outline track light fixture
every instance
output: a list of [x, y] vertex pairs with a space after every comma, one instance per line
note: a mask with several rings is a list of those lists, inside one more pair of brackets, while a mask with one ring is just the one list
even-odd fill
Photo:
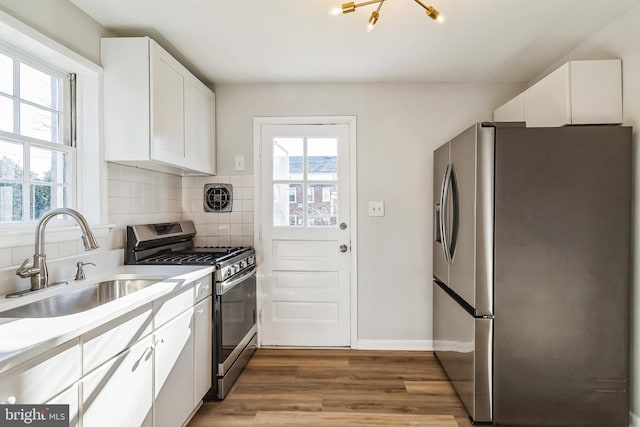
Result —
[[[339, 7], [335, 7], [329, 13], [333, 15], [345, 14], [355, 12], [357, 8], [374, 4], [378, 4], [377, 9], [371, 13], [368, 23], [367, 31], [371, 31], [375, 26], [380, 16], [380, 10], [382, 6], [387, 0], [370, 0], [359, 3], [351, 2], [344, 3]], [[430, 5], [428, 6], [423, 3], [419, 0], [413, 0], [424, 9], [427, 16], [435, 21], [439, 23], [444, 23], [446, 19], [436, 8]]]

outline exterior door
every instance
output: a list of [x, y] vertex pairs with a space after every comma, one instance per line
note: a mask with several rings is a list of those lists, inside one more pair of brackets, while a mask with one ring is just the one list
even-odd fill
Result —
[[260, 127], [261, 137], [261, 230], [262, 274], [260, 299], [261, 344], [269, 346], [349, 346], [351, 342], [351, 287], [350, 278], [352, 225], [350, 221], [350, 124], [296, 125], [264, 124]]

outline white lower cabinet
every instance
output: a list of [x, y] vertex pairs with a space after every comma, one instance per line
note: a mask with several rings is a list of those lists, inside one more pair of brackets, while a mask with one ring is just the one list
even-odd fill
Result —
[[78, 383], [74, 383], [71, 387], [61, 393], [47, 402], [45, 404], [64, 404], [69, 405], [69, 427], [77, 427], [79, 424], [79, 388]]
[[153, 343], [152, 336], [148, 336], [123, 352], [110, 360], [81, 380], [82, 394], [82, 427], [102, 427], [125, 426], [136, 427], [141, 426], [152, 427], [153, 390]]
[[77, 338], [71, 341], [35, 357], [7, 371], [0, 374], [0, 403], [7, 404], [41, 404], [48, 401], [78, 381], [80, 374], [80, 349]]
[[193, 360], [194, 354], [193, 315], [194, 309], [190, 308], [154, 332], [155, 342], [154, 361], [155, 359], [154, 386], [155, 396], [154, 411], [155, 427], [172, 427], [181, 426], [187, 419], [194, 409], [193, 386], [194, 369]]
[[212, 297], [208, 296], [207, 298], [199, 302], [194, 308], [194, 348], [195, 352], [194, 357], [194, 407], [201, 401], [203, 397], [212, 386], [212, 342], [213, 338], [212, 331]]

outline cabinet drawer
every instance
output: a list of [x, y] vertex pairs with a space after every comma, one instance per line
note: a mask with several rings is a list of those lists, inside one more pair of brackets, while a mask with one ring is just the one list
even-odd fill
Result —
[[117, 319], [82, 337], [83, 374], [86, 374], [99, 366], [106, 361], [124, 350], [152, 332], [153, 328], [152, 321], [152, 310], [150, 304], [147, 309], [141, 313], [137, 314], [130, 314]]
[[181, 313], [193, 306], [194, 292], [193, 287], [189, 286], [187, 290], [183, 291], [176, 295], [176, 294], [154, 301], [153, 305], [154, 311], [154, 328], [158, 328]]
[[195, 281], [195, 303], [199, 302], [207, 297], [212, 294], [212, 275], [210, 274]]
[[0, 375], [0, 403], [12, 402], [18, 404], [40, 404], [44, 403], [70, 386], [80, 378], [80, 349], [77, 338], [19, 365], [5, 372]]

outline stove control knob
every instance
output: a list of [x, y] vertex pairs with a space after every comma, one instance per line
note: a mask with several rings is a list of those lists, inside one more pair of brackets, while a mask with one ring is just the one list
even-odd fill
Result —
[[247, 267], [247, 262], [245, 260], [241, 260], [239, 263], [239, 267], [241, 270]]
[[249, 265], [253, 265], [255, 262], [255, 256], [249, 256], [251, 257], [247, 258], [247, 264]]
[[232, 274], [231, 268], [227, 268], [224, 273], [224, 277], [227, 278], [231, 276]]

